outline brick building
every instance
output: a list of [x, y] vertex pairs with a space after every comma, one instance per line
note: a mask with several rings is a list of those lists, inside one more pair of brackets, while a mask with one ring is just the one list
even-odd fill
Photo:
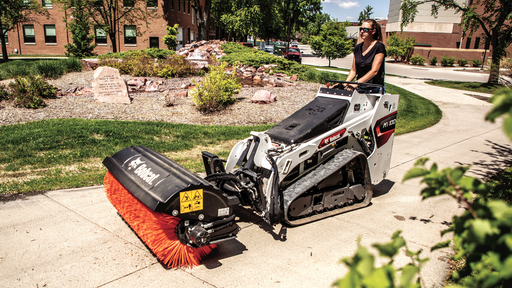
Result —
[[[393, 33], [401, 33], [407, 36], [414, 37], [417, 43], [415, 47], [414, 54], [418, 54], [427, 58], [436, 57], [439, 59], [444, 56], [452, 56], [458, 59], [478, 59], [483, 60], [484, 55], [486, 59], [490, 59], [489, 44], [485, 42], [482, 36], [483, 31], [480, 27], [471, 37], [462, 37], [462, 27], [458, 25], [462, 22], [461, 13], [456, 13], [452, 10], [439, 9], [438, 19], [431, 16], [431, 4], [418, 5], [418, 13], [413, 23], [410, 24], [400, 32], [400, 26], [401, 16], [400, 7], [403, 0], [390, 0], [388, 19], [386, 26], [386, 37]], [[464, 4], [471, 5], [476, 4], [475, 0], [456, 0], [460, 5]], [[476, 9], [476, 13], [481, 13], [484, 7], [481, 6]], [[512, 54], [512, 45], [506, 50]]]
[[[168, 48], [163, 42], [163, 37], [167, 34], [166, 27], [179, 24], [178, 49], [184, 45], [195, 40], [198, 32], [196, 22], [195, 11], [191, 6], [191, 0], [148, 0], [145, 9], [156, 14], [156, 18], [151, 19], [147, 23], [134, 23], [136, 25], [120, 24], [116, 31], [117, 51], [139, 50], [151, 47], [160, 48]], [[41, 0], [50, 17], [42, 16], [36, 16], [34, 20], [29, 23], [21, 23], [14, 29], [7, 32], [6, 43], [8, 54], [29, 55], [65, 55], [65, 45], [72, 42], [72, 35], [66, 27], [65, 18], [70, 19], [71, 11], [64, 11], [50, 0]], [[94, 52], [100, 55], [112, 51], [112, 44], [110, 38], [101, 29], [91, 29], [91, 33], [95, 33], [95, 39], [93, 43], [97, 44]], [[205, 1], [201, 1], [202, 6]]]

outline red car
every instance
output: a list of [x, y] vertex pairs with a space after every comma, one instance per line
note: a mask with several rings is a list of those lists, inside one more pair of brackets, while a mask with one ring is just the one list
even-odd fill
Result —
[[292, 61], [296, 61], [300, 63], [301, 63], [302, 59], [302, 55], [299, 48], [291, 47], [287, 47], [284, 53], [284, 58]]

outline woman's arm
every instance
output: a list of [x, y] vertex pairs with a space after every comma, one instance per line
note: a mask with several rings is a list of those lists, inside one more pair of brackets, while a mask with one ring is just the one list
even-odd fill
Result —
[[350, 71], [346, 79], [346, 81], [352, 81], [356, 76], [356, 67], [355, 56], [353, 59], [353, 63]]
[[366, 82], [371, 79], [378, 74], [378, 72], [384, 60], [384, 53], [379, 53], [375, 55], [372, 65], [372, 69], [363, 76], [359, 78], [358, 77], [358, 82]]

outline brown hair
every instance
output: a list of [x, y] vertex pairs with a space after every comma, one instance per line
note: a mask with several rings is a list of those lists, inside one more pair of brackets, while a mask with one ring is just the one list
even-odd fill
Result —
[[373, 38], [381, 42], [383, 41], [383, 38], [380, 24], [375, 21], [376, 20], [370, 19], [366, 19], [361, 22], [363, 23], [370, 23], [372, 28], [376, 30], [374, 34], [373, 33]]

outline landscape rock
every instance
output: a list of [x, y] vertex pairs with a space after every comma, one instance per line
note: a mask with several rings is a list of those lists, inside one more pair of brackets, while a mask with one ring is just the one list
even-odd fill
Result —
[[94, 99], [99, 102], [114, 103], [120, 103], [129, 104], [131, 103], [130, 99], [128, 95], [128, 91], [127, 86], [124, 79], [121, 77], [118, 69], [113, 68], [105, 66], [103, 66], [96, 69], [94, 73], [94, 79], [92, 82], [92, 87], [94, 91]]
[[268, 104], [272, 103], [276, 101], [276, 96], [272, 93], [266, 90], [258, 90], [254, 95], [251, 100], [254, 103], [264, 104]]

